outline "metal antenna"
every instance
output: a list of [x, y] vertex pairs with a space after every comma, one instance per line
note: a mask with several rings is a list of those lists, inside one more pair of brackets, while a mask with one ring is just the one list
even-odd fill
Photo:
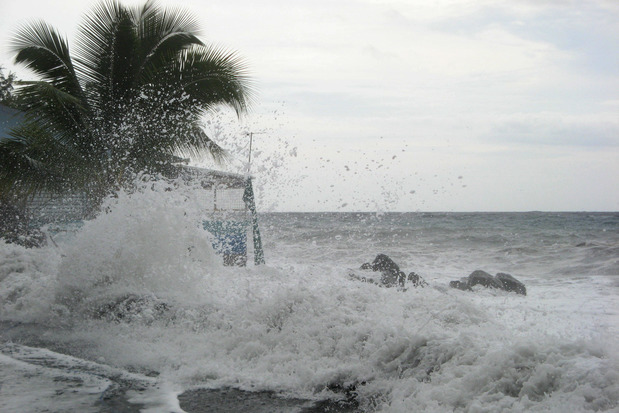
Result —
[[253, 141], [253, 132], [251, 132], [249, 133], [250, 139], [249, 149], [248, 164], [248, 172], [247, 170], [248, 175], [250, 174], [251, 162], [252, 145]]
[[246, 133], [250, 136], [249, 150], [248, 161], [248, 169], [247, 173], [250, 174], [251, 162], [252, 147], [253, 139], [253, 135], [256, 134], [260, 134], [264, 132], [255, 132], [257, 133], [251, 132]]

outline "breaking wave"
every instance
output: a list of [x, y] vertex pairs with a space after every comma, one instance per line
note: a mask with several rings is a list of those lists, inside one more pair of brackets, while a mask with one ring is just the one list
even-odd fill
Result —
[[[214, 253], [208, 233], [201, 229], [200, 200], [190, 188], [167, 192], [164, 184], [150, 183], [139, 190], [112, 197], [104, 207], [109, 211], [86, 223], [75, 234], [49, 235], [55, 241], [38, 250], [0, 243], [0, 306], [3, 329], [29, 324], [37, 330], [36, 344], [127, 371], [153, 376], [176, 389], [231, 387], [251, 391], [273, 391], [280, 395], [307, 399], [354, 398], [362, 411], [404, 412], [415, 411], [608, 411], [619, 406], [619, 358], [612, 322], [598, 320], [599, 310], [616, 314], [615, 295], [603, 296], [600, 291], [618, 287], [605, 279], [589, 282], [545, 285], [537, 281], [527, 297], [485, 289], [472, 293], [444, 288], [443, 283], [433, 282], [430, 287], [400, 291], [348, 279], [346, 269], [319, 260], [302, 266], [280, 255], [275, 266], [224, 267], [221, 258]], [[27, 335], [10, 337], [29, 345], [33, 329]], [[347, 252], [357, 258], [358, 251]]]

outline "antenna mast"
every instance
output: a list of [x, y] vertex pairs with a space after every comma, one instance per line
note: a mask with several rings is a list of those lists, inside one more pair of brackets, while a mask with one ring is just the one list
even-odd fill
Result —
[[264, 132], [255, 132], [257, 133], [251, 132], [246, 133], [249, 135], [250, 139], [249, 147], [248, 164], [247, 173], [250, 174], [251, 162], [252, 149], [253, 139], [253, 135], [256, 134], [260, 134]]
[[253, 142], [253, 132], [251, 132], [249, 133], [250, 139], [249, 147], [248, 164], [248, 169], [247, 171], [248, 175], [250, 174], [251, 162], [252, 144]]

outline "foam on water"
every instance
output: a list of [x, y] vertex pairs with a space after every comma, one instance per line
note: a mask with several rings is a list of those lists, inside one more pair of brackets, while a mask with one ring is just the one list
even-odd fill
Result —
[[[106, 411], [118, 411], [118, 399], [110, 395], [115, 392], [124, 391], [129, 399], [126, 403], [139, 404], [143, 412], [151, 411], [156, 412], [165, 411], [171, 413], [182, 412], [174, 391], [164, 384], [163, 386], [154, 378], [128, 372], [102, 364], [91, 362], [43, 349], [8, 343], [0, 346], [0, 365], [3, 373], [0, 379], [0, 410], [8, 412], [18, 411], [39, 412], [57, 412], [78, 411], [84, 413]], [[125, 387], [137, 389], [128, 391], [118, 388], [123, 382]]]
[[54, 408], [58, 411], [62, 409], [67, 411], [76, 410], [87, 412], [97, 412], [93, 407], [100, 393], [104, 391], [110, 383], [106, 380], [97, 377], [78, 374], [70, 374], [63, 372], [53, 372], [48, 369], [28, 363], [0, 354], [0, 367], [2, 371], [2, 377], [0, 377], [0, 410], [8, 412], [24, 411], [27, 407], [30, 411], [42, 411], [50, 406], [50, 400], [57, 395]]
[[[38, 342], [117, 369], [155, 376], [163, 401], [154, 396], [157, 391], [128, 395], [135, 403], [151, 403], [146, 409], [170, 408], [170, 397], [184, 389], [232, 387], [251, 391], [270, 390], [293, 397], [316, 399], [338, 396], [338, 389], [355, 393], [363, 409], [390, 412], [429, 411], [602, 411], [616, 408], [619, 401], [619, 358], [617, 347], [617, 284], [609, 277], [578, 277], [567, 280], [521, 276], [529, 288], [528, 296], [482, 289], [473, 293], [445, 288], [447, 279], [433, 274], [430, 287], [400, 291], [348, 279], [346, 265], [382, 251], [359, 251], [354, 248], [324, 251], [310, 238], [289, 248], [306, 251], [304, 256], [286, 255], [286, 250], [267, 250], [275, 263], [265, 267], [225, 268], [213, 252], [208, 235], [199, 226], [198, 202], [189, 191], [154, 188], [121, 195], [109, 201], [109, 212], [84, 225], [75, 236], [35, 251], [12, 245], [0, 244], [0, 307], [2, 321], [29, 323], [42, 326]], [[4, 366], [14, 362], [3, 357]]]

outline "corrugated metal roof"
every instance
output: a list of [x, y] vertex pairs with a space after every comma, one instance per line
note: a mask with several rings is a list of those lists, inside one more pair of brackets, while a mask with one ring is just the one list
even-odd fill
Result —
[[185, 178], [193, 180], [199, 179], [204, 187], [210, 187], [214, 185], [221, 187], [222, 186], [229, 188], [245, 188], [246, 183], [251, 177], [247, 175], [240, 174], [208, 169], [192, 166], [180, 165], [181, 175]]

